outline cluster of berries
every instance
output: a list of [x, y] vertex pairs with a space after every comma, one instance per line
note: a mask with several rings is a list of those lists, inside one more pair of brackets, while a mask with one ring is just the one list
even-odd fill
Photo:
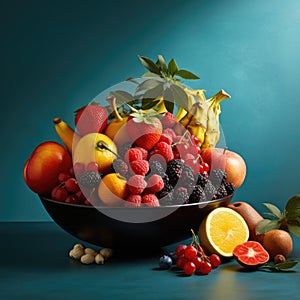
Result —
[[181, 244], [176, 247], [175, 252], [168, 255], [163, 255], [159, 260], [159, 267], [162, 269], [170, 269], [174, 264], [179, 269], [183, 271], [185, 275], [190, 276], [193, 274], [202, 275], [206, 275], [210, 273], [213, 269], [218, 267], [221, 263], [220, 257], [216, 254], [209, 254], [208, 251], [197, 242], [194, 235], [191, 245]]
[[[95, 199], [96, 195], [94, 188], [97, 187], [101, 179], [101, 175], [98, 171], [98, 166], [96, 162], [92, 162], [85, 168], [84, 164], [76, 163], [73, 167], [69, 172], [59, 173], [58, 178], [60, 184], [52, 189], [51, 195], [51, 199], [61, 202], [72, 204], [92, 205], [93, 201], [93, 196]], [[89, 197], [85, 196], [89, 195]]]

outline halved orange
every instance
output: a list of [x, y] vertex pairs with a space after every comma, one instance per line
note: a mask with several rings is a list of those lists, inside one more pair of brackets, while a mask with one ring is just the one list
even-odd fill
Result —
[[238, 245], [243, 243], [247, 241], [249, 237], [249, 230], [247, 224], [241, 215], [232, 209], [225, 207], [219, 207], [210, 212], [201, 223], [199, 227], [198, 235], [200, 244], [206, 247], [210, 253], [215, 253], [224, 257], [233, 257], [233, 249]]

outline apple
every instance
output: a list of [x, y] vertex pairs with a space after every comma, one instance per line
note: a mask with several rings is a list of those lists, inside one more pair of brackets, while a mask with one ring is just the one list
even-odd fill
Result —
[[236, 152], [221, 148], [210, 148], [202, 153], [201, 156], [204, 162], [208, 163], [211, 169], [222, 169], [226, 171], [227, 177], [226, 182], [230, 182], [234, 184], [236, 190], [243, 184], [246, 176], [246, 164], [243, 158]]
[[72, 160], [71, 156], [65, 147], [56, 142], [48, 141], [42, 143], [36, 147], [26, 162], [23, 168], [23, 176], [26, 183], [29, 188], [34, 192], [40, 195], [49, 195], [52, 189], [59, 184], [58, 175], [63, 172], [68, 173], [72, 167]]

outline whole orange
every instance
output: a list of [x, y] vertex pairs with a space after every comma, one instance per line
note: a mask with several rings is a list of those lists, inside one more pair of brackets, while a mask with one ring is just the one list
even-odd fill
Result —
[[105, 205], [110, 206], [117, 206], [122, 205], [123, 201], [126, 197], [128, 193], [127, 184], [126, 179], [118, 174], [119, 173], [109, 173], [103, 177], [98, 187], [98, 195], [101, 200]]

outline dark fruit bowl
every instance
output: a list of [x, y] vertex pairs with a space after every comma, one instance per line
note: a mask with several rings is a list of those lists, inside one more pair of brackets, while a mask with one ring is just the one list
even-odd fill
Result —
[[[117, 249], [124, 249], [129, 246], [145, 248], [158, 248], [182, 241], [191, 237], [191, 228], [197, 234], [200, 223], [209, 212], [218, 207], [228, 205], [234, 195], [231, 195], [224, 198], [205, 202], [172, 206], [130, 208], [120, 207], [99, 207], [70, 204], [59, 202], [40, 196], [41, 201], [51, 218], [63, 229], [67, 232], [83, 241], [102, 247], [107, 247]], [[110, 217], [111, 213], [124, 216], [125, 219], [135, 216], [137, 222], [128, 222]], [[151, 221], [143, 222], [142, 219]]]

